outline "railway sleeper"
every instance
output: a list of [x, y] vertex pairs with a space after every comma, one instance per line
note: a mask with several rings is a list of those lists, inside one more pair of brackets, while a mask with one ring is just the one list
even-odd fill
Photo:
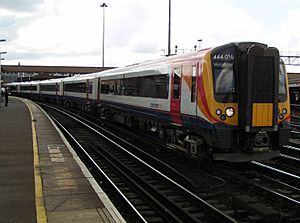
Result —
[[[234, 196], [233, 202], [234, 206], [238, 207], [242, 207], [251, 213], [251, 215], [247, 216], [253, 221], [254, 221], [253, 216], [254, 218], [255, 216], [255, 220], [259, 220], [265, 222], [276, 222], [280, 221], [282, 217], [281, 217], [280, 213], [272, 208], [265, 205], [259, 202], [260, 201], [247, 195], [236, 195], [238, 196]], [[257, 217], [260, 219], [256, 219]]]

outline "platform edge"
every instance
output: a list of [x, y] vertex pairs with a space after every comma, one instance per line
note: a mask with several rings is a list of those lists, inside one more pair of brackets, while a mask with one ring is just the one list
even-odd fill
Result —
[[104, 207], [108, 210], [109, 214], [113, 217], [116, 222], [117, 223], [126, 223], [126, 222], [122, 216], [112, 203], [108, 197], [98, 184], [90, 172], [83, 163], [67, 140], [63, 134], [54, 122], [44, 110], [37, 104], [35, 104], [46, 116], [50, 121], [56, 130], [59, 134], [61, 138], [72, 155], [74, 159], [78, 164], [82, 172], [87, 179], [90, 183], [95, 192], [99, 198], [103, 203]]
[[44, 203], [44, 197], [42, 183], [42, 178], [40, 174], [40, 167], [39, 158], [38, 147], [36, 130], [35, 119], [34, 119], [32, 111], [29, 104], [28, 103], [27, 99], [25, 99], [15, 98], [21, 100], [26, 105], [29, 110], [31, 118], [32, 131], [32, 135], [34, 163], [34, 169], [35, 187], [35, 191], [36, 217], [37, 223], [47, 223], [47, 215]]

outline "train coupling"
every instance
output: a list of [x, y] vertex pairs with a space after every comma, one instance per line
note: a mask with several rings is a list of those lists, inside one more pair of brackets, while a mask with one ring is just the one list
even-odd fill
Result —
[[261, 148], [268, 147], [270, 143], [269, 136], [266, 131], [261, 131], [257, 133], [256, 134], [254, 138], [254, 143], [256, 148]]

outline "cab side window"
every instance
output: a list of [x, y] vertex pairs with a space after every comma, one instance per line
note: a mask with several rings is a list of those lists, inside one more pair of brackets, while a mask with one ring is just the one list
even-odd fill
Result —
[[181, 73], [181, 68], [175, 68], [174, 71], [174, 83], [173, 88], [174, 86], [173, 94], [173, 98], [175, 99], [179, 99], [180, 97], [180, 89]]

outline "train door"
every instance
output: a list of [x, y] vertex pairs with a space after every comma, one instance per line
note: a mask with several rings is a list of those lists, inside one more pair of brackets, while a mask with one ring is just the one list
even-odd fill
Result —
[[189, 102], [189, 114], [192, 115], [197, 115], [196, 92], [197, 87], [196, 86], [196, 76], [199, 70], [195, 63], [193, 66], [192, 64], [192, 70], [191, 85]]
[[58, 96], [59, 87], [58, 83], [55, 83], [55, 93], [56, 99]]
[[65, 82], [61, 81], [59, 83], [59, 96], [64, 96], [64, 83]]
[[101, 87], [101, 82], [100, 78], [96, 78], [98, 88], [96, 88], [97, 96], [97, 100], [99, 103], [100, 99], [100, 95]]
[[247, 54], [241, 55], [242, 64], [248, 64], [245, 66], [241, 66], [240, 85], [240, 89], [245, 89], [240, 91], [239, 110], [239, 122], [244, 124], [247, 133], [252, 128], [270, 127], [277, 128], [278, 97], [279, 66], [279, 52], [273, 48], [266, 48], [259, 45], [253, 45], [248, 49]]
[[180, 110], [182, 114], [193, 115], [191, 116], [196, 116], [197, 111], [196, 106], [196, 81], [197, 67], [196, 63], [194, 64], [188, 64], [183, 66], [182, 73], [181, 94], [181, 106]]
[[86, 99], [89, 100], [89, 97], [90, 85], [89, 79], [87, 79], [86, 82], [86, 90], [85, 88], [86, 92]]
[[177, 67], [173, 68], [172, 76], [172, 80], [171, 105], [171, 109], [172, 121], [177, 124], [181, 124], [180, 114], [180, 110], [181, 92], [181, 83], [182, 69], [180, 65], [179, 67]]

